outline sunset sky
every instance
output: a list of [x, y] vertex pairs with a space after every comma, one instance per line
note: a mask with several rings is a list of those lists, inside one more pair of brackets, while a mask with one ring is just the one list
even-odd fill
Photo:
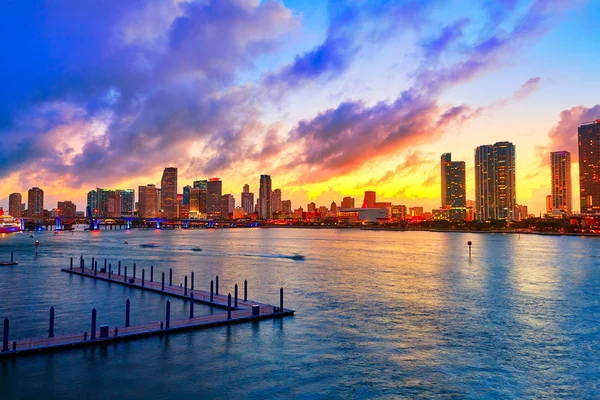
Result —
[[549, 151], [568, 150], [573, 154], [573, 207], [579, 210], [578, 189], [577, 126], [584, 121], [600, 119], [600, 1], [568, 0], [499, 1], [387, 0], [337, 1], [298, 0], [100, 1], [64, 0], [60, 1], [8, 1], [0, 12], [1, 73], [0, 108], [0, 206], [8, 207], [8, 194], [21, 191], [25, 203], [27, 189], [37, 185], [45, 191], [45, 209], [55, 208], [58, 200], [72, 200], [83, 211], [86, 193], [93, 188], [131, 188], [159, 182], [164, 166], [179, 167], [179, 190], [197, 178], [221, 177], [224, 193], [233, 193], [238, 206], [244, 182], [257, 194], [260, 174], [269, 174], [295, 209], [311, 201], [324, 206], [351, 194], [360, 205], [364, 190], [377, 190], [378, 200], [430, 209], [440, 207], [440, 155], [451, 151], [453, 159], [467, 161], [467, 199], [474, 199], [474, 147], [506, 140], [515, 144], [517, 156], [517, 202], [536, 214], [545, 209], [545, 196], [550, 193]]

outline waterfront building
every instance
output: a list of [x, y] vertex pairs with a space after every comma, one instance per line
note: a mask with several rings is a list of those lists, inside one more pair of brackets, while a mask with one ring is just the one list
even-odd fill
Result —
[[241, 194], [241, 205], [245, 213], [250, 214], [254, 213], [254, 193], [249, 192], [249, 186], [250, 185], [246, 184], [243, 187], [243, 191]]
[[398, 221], [404, 220], [406, 219], [407, 209], [405, 205], [392, 205], [391, 210], [391, 216], [393, 220]]
[[551, 213], [552, 211], [552, 195], [547, 195], [546, 198], [546, 213]]
[[307, 204], [307, 212], [310, 213], [315, 213], [316, 209], [316, 203], [312, 202]]
[[193, 188], [199, 190], [197, 194], [198, 206], [198, 218], [206, 218], [207, 210], [207, 196], [208, 180], [197, 180], [193, 182]]
[[438, 215], [447, 216], [449, 221], [466, 219], [466, 188], [465, 165], [465, 161], [452, 161], [451, 157], [451, 153], [444, 153], [441, 157], [441, 208], [450, 211]]
[[516, 174], [515, 147], [511, 142], [498, 142], [493, 145], [483, 145], [475, 148], [475, 174], [476, 196], [476, 210], [477, 218], [481, 221], [496, 219], [516, 219]]
[[600, 151], [597, 150], [600, 148], [600, 120], [583, 123], [578, 129], [579, 170], [580, 192], [580, 207], [581, 213], [600, 213]]
[[338, 212], [338, 221], [340, 224], [363, 223], [388, 222], [391, 220], [391, 208], [367, 208], [363, 207], [361, 208], [353, 208], [349, 209], [341, 208]]
[[292, 213], [292, 209], [291, 200], [283, 200], [282, 203], [282, 212], [286, 215], [291, 215]]
[[[96, 190], [92, 190], [87, 193], [87, 198], [86, 217], [88, 217], [97, 216], [98, 210], [98, 199], [97, 192]], [[90, 214], [91, 211], [91, 216]]]
[[122, 203], [121, 190], [113, 191], [112, 190], [108, 192], [107, 201], [107, 211], [106, 216], [113, 218], [119, 218], [121, 215], [121, 209]]
[[270, 175], [261, 175], [260, 178], [259, 196], [258, 200], [259, 218], [264, 219], [272, 219], [272, 201], [271, 197], [272, 193], [272, 188], [271, 179]]
[[64, 201], [62, 202], [58, 202], [57, 205], [57, 216], [66, 217], [76, 217], [77, 215], [76, 205], [71, 201]]
[[417, 207], [410, 207], [409, 210], [408, 214], [413, 218], [418, 217], [416, 218], [423, 217], [424, 213], [424, 208], [419, 206], [415, 206]]
[[392, 204], [391, 202], [376, 202], [374, 208], [391, 208]]
[[120, 189], [116, 191], [121, 199], [121, 216], [131, 217], [134, 216], [135, 204], [135, 189]]
[[37, 187], [34, 187], [28, 190], [28, 208], [27, 213], [28, 217], [44, 217], [44, 194], [43, 190]]
[[528, 218], [528, 206], [524, 205], [517, 205], [517, 210], [518, 220], [521, 221]]
[[183, 187], [183, 193], [182, 204], [184, 205], [188, 205], [190, 202], [190, 192], [193, 186], [187, 185]]
[[335, 202], [335, 201], [331, 203], [330, 210], [332, 213], [337, 214], [337, 210], [338, 208]]
[[161, 198], [160, 207], [162, 211], [161, 215], [165, 218], [175, 218], [177, 215], [177, 181], [178, 169], [174, 167], [168, 167], [164, 169], [161, 181]]
[[139, 186], [138, 191], [138, 213], [141, 218], [155, 218], [157, 215], [157, 210], [156, 206], [157, 202], [156, 198], [157, 196], [157, 187], [153, 184], [149, 184], [146, 186]]
[[224, 194], [221, 199], [222, 203], [222, 210], [221, 212], [223, 217], [226, 218], [231, 214], [233, 213], [235, 206], [235, 200], [233, 195], [231, 194]]
[[469, 222], [474, 220], [475, 218], [475, 210], [476, 204], [474, 200], [467, 200], [466, 203], [466, 221]]
[[299, 209], [294, 210], [294, 218], [297, 219], [302, 219], [304, 216], [304, 211], [302, 207], [297, 208]]
[[365, 191], [364, 194], [363, 208], [376, 208], [376, 192], [374, 191]]
[[355, 207], [355, 203], [354, 198], [350, 197], [344, 197], [341, 203], [341, 208], [353, 208]]
[[221, 208], [222, 186], [222, 181], [218, 178], [210, 178], [207, 182], [207, 191], [206, 208], [207, 218], [219, 218], [221, 215]]
[[22, 217], [23, 212], [22, 211], [22, 195], [19, 193], [13, 193], [9, 195], [9, 213], [12, 217], [17, 218]]
[[188, 193], [189, 194], [188, 211], [190, 218], [200, 218], [200, 199], [201, 193], [200, 195], [201, 190], [196, 188], [191, 188]]
[[571, 168], [571, 154], [567, 151], [558, 151], [550, 153], [551, 163], [551, 200], [552, 198], [551, 210], [559, 210], [564, 213], [570, 214], [572, 211], [572, 191]]
[[273, 190], [271, 198], [272, 210], [273, 213], [277, 213], [281, 212], [282, 204], [282, 196], [281, 191], [280, 189], [276, 189], [274, 190]]

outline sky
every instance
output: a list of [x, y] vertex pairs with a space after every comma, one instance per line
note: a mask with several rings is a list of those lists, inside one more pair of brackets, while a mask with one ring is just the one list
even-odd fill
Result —
[[56, 208], [56, 201], [71, 200], [83, 211], [86, 193], [96, 187], [122, 189], [159, 182], [165, 166], [179, 168], [179, 190], [196, 179], [222, 178], [224, 193], [233, 193], [237, 202], [245, 182], [258, 194], [259, 175], [267, 173], [295, 209], [312, 201], [324, 206], [350, 195], [361, 205], [364, 190], [377, 190], [377, 200], [431, 209], [441, 206], [440, 155], [450, 151], [454, 160], [467, 162], [467, 199], [474, 199], [474, 147], [508, 140], [516, 146], [517, 203], [529, 206], [530, 213], [544, 212], [550, 188], [549, 151], [567, 150], [572, 153], [573, 205], [578, 210], [577, 128], [582, 122], [600, 119], [600, 55], [599, 2], [582, 0], [491, 0], [469, 1], [423, 0], [196, 0], [107, 0], [5, 1], [0, 14], [0, 141], [0, 206], [7, 208], [9, 193], [21, 192], [25, 203], [27, 189], [36, 185], [45, 191], [45, 209]]

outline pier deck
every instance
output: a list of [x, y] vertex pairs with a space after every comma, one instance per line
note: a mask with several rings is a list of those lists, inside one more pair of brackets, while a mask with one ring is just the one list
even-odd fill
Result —
[[[100, 324], [96, 325], [95, 338], [91, 340], [93, 327], [89, 332], [82, 332], [44, 337], [31, 338], [14, 340], [6, 337], [7, 351], [0, 351], [0, 358], [45, 351], [49, 351], [72, 347], [90, 346], [101, 343], [126, 340], [153, 335], [163, 335], [186, 330], [201, 329], [222, 325], [238, 324], [237, 323], [290, 316], [294, 315], [295, 311], [271, 305], [243, 299], [238, 297], [237, 308], [233, 294], [231, 298], [231, 308], [229, 308], [229, 296], [213, 293], [211, 302], [211, 292], [188, 288], [165, 284], [163, 290], [162, 278], [160, 282], [146, 280], [142, 281], [138, 276], [132, 281], [133, 276], [127, 276], [105, 272], [99, 270], [82, 268], [65, 268], [61, 270], [72, 274], [124, 285], [137, 289], [150, 291], [184, 299], [189, 301], [193, 291], [195, 302], [206, 304], [228, 310], [221, 313], [195, 316], [177, 320], [170, 320], [170, 313], [165, 313], [165, 321], [159, 321], [127, 327], [109, 327], [108, 335], [100, 338]], [[5, 335], [8, 336], [8, 319], [5, 319]], [[254, 314], [257, 305], [259, 311], [258, 315]], [[169, 314], [169, 326], [167, 327], [167, 314]], [[283, 305], [283, 296], [279, 300]], [[51, 315], [52, 320], [54, 312], [52, 308]], [[281, 289], [281, 297], [284, 289]]]

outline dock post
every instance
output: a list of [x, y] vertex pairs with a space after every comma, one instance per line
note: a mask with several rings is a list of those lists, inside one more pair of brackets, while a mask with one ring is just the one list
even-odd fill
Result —
[[2, 351], [5, 352], [9, 350], [8, 344], [9, 330], [9, 320], [6, 316], [4, 320], [3, 340], [3, 344]]
[[80, 255], [80, 268], [83, 264], [83, 257], [84, 256]]
[[73, 268], [73, 257], [71, 257], [70, 260], [70, 269], [72, 272]]
[[235, 288], [234, 293], [235, 293], [234, 298], [234, 307], [237, 308], [238, 306], [238, 286], [239, 285], [235, 284]]
[[215, 281], [211, 280], [210, 289], [210, 301], [212, 304], [213, 300], [213, 296], [214, 282]]
[[126, 304], [126, 310], [125, 323], [125, 327], [129, 327], [130, 325], [130, 301], [131, 300], [127, 299]]
[[281, 286], [280, 291], [280, 312], [283, 313], [283, 289]]
[[94, 268], [94, 276], [97, 276], [97, 263], [96, 261]]
[[186, 275], [184, 278], [184, 296], [187, 296], [187, 289], [188, 279]]
[[150, 282], [153, 282], [153, 265], [151, 265], [150, 274]]
[[219, 295], [219, 277], [217, 274], [216, 278], [215, 287], [215, 294], [218, 295]]
[[125, 266], [124, 269], [124, 282], [127, 282], [127, 266]]
[[135, 281], [136, 275], [136, 263], [134, 263], [133, 266], [133, 278]]
[[91, 266], [92, 264], [92, 270], [94, 268], [95, 262], [95, 257], [92, 257], [92, 261]]
[[247, 301], [247, 280], [245, 280], [244, 283], [244, 301]]
[[118, 275], [121, 275], [121, 261], [118, 261]]
[[166, 307], [166, 329], [169, 329], [170, 327], [170, 300], [167, 300]]
[[54, 337], [54, 324], [55, 310], [53, 306], [50, 309], [49, 329], [49, 333], [48, 337], [50, 338]]
[[194, 316], [194, 295], [192, 291], [190, 294], [190, 317], [188, 318], [193, 318]]
[[228, 315], [227, 319], [230, 320], [231, 318], [231, 295], [229, 292], [228, 297]]
[[169, 275], [169, 286], [172, 286], [172, 268], [170, 268]]
[[192, 270], [191, 274], [191, 278], [190, 289], [192, 292], [194, 289], [194, 272]]
[[108, 268], [108, 277], [109, 281], [111, 279], [112, 271], [112, 264], [109, 263]]
[[162, 285], [161, 290], [164, 291], [165, 281], [165, 273], [163, 270], [162, 275]]
[[96, 339], [96, 321], [97, 313], [95, 307], [92, 311], [91, 331], [91, 335], [90, 339], [92, 340]]
[[14, 261], [14, 254], [12, 250], [11, 253], [11, 261], [10, 259], [11, 265]]
[[80, 264], [81, 272], [84, 273], [84, 262], [83, 257], [81, 257]]
[[104, 270], [107, 271], [107, 259], [105, 259], [104, 262]]
[[145, 269], [142, 269], [142, 284], [141, 284], [143, 288], [145, 285]]

